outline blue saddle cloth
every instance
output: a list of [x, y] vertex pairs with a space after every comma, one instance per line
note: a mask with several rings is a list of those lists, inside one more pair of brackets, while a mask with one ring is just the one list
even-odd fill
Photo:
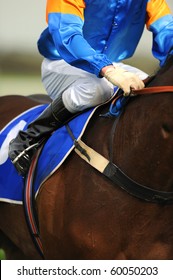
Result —
[[[22, 204], [23, 196], [24, 183], [24, 179], [19, 175], [8, 157], [8, 151], [9, 143], [11, 139], [15, 138], [19, 130], [25, 130], [30, 122], [37, 118], [46, 107], [48, 105], [41, 105], [26, 111], [16, 118], [9, 123], [0, 133], [0, 201], [9, 202], [11, 203]], [[37, 193], [41, 184], [62, 164], [65, 159], [74, 148], [74, 144], [65, 126], [63, 126], [53, 133], [44, 146], [42, 150], [37, 164], [35, 180], [34, 181], [34, 189], [35, 193]], [[87, 124], [95, 109], [92, 109], [85, 112], [74, 119], [69, 123], [70, 128], [71, 128], [76, 139], [79, 139], [82, 135]]]

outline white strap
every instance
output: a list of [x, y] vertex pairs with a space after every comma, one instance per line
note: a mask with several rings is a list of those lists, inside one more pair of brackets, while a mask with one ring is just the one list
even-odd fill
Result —
[[81, 140], [78, 140], [77, 142], [86, 152], [89, 157], [89, 159], [76, 148], [75, 147], [75, 152], [83, 159], [93, 167], [102, 173], [103, 173], [104, 169], [105, 169], [109, 162], [107, 159], [88, 146]]

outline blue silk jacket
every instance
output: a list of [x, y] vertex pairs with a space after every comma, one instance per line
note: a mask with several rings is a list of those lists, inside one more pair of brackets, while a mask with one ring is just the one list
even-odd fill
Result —
[[143, 32], [145, 25], [153, 34], [153, 54], [159, 61], [162, 66], [171, 47], [173, 47], [173, 17], [165, 1], [163, 0], [47, 0], [47, 19], [48, 27], [42, 33], [38, 41], [38, 48], [41, 54], [48, 59], [55, 60], [64, 59], [67, 63], [85, 70], [98, 76], [100, 71], [104, 66], [109, 65], [115, 62], [121, 61], [132, 56], [137, 46]]

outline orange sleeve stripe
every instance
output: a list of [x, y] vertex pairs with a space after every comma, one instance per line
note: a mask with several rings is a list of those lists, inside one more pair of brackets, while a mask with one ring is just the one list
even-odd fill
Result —
[[164, 0], [152, 0], [148, 2], [147, 7], [147, 12], [148, 16], [146, 24], [147, 24], [147, 28], [149, 28], [149, 26], [157, 20], [166, 15], [171, 14], [171, 12], [168, 6], [165, 2]]
[[85, 2], [82, 0], [47, 0], [46, 14], [46, 18], [48, 21], [48, 14], [51, 13], [57, 13], [70, 14], [78, 16], [83, 20], [84, 18], [84, 14]]

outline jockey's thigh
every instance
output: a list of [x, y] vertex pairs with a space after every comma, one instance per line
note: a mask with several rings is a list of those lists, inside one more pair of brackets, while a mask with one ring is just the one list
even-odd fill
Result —
[[96, 106], [110, 99], [114, 92], [114, 86], [104, 78], [99, 78], [94, 75], [83, 70], [72, 66], [63, 60], [52, 61], [44, 58], [42, 65], [42, 81], [48, 94], [53, 100], [59, 96], [62, 96], [63, 102], [65, 106], [69, 111], [73, 113], [84, 110], [91, 107]]

